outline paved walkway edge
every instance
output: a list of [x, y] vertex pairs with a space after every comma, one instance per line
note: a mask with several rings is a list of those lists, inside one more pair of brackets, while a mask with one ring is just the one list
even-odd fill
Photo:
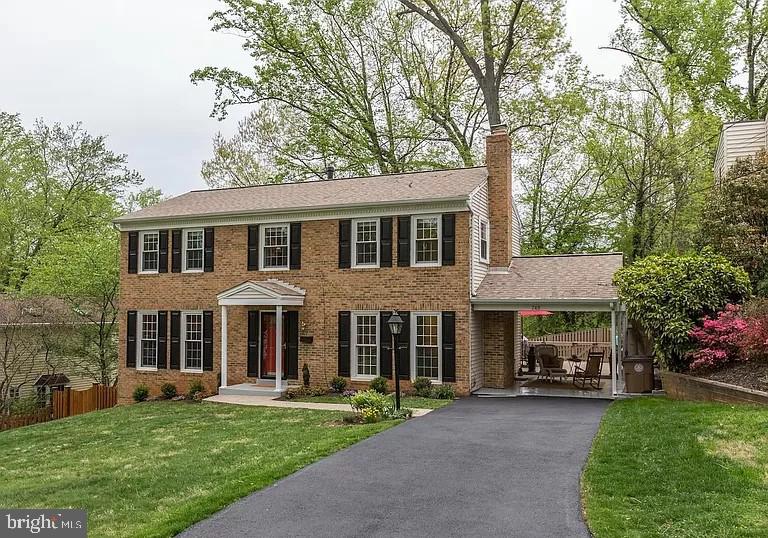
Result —
[[[205, 399], [204, 401], [218, 403], [238, 405], [309, 409], [320, 410], [327, 410], [351, 412], [353, 411], [352, 407], [348, 404], [343, 404], [312, 402], [299, 402], [287, 400], [280, 400], [276, 397], [264, 396], [222, 395], [216, 395]], [[414, 417], [422, 416], [428, 414], [432, 409], [418, 409], [412, 409]]]

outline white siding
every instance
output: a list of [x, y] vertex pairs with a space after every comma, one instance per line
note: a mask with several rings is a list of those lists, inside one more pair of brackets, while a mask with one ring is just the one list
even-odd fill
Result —
[[737, 159], [752, 156], [760, 150], [766, 149], [766, 122], [761, 120], [742, 122], [725, 124], [722, 129], [715, 159], [714, 170], [716, 180], [720, 181]]
[[474, 295], [481, 282], [489, 269], [489, 264], [480, 260], [480, 219], [488, 219], [489, 215], [488, 186], [486, 180], [470, 194], [469, 206], [471, 213], [471, 265], [470, 269], [471, 287], [471, 293]]
[[473, 391], [483, 387], [484, 383], [484, 367], [483, 338], [482, 319], [483, 313], [470, 308], [470, 378], [471, 382], [470, 391]]

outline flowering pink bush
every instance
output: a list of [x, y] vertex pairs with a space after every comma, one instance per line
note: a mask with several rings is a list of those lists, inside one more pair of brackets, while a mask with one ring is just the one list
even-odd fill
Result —
[[740, 309], [738, 305], [730, 304], [713, 319], [708, 317], [703, 318], [702, 326], [696, 326], [689, 332], [689, 336], [693, 339], [698, 349], [690, 353], [690, 369], [715, 369], [721, 367], [730, 362], [747, 357], [741, 352], [745, 333], [748, 329], [750, 324], [740, 314]]

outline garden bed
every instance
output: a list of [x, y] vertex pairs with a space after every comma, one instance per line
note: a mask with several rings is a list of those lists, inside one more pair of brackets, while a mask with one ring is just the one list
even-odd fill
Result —
[[757, 362], [753, 361], [748, 361], [744, 362], [738, 362], [715, 371], [703, 373], [696, 373], [696, 377], [717, 381], [750, 389], [768, 392], [768, 363]]

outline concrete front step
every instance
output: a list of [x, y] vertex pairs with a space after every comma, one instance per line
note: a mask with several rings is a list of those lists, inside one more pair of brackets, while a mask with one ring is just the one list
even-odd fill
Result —
[[288, 386], [284, 384], [282, 391], [277, 392], [274, 385], [250, 383], [243, 383], [224, 387], [220, 387], [218, 391], [219, 395], [234, 396], [262, 396], [277, 397], [283, 395], [287, 390]]

